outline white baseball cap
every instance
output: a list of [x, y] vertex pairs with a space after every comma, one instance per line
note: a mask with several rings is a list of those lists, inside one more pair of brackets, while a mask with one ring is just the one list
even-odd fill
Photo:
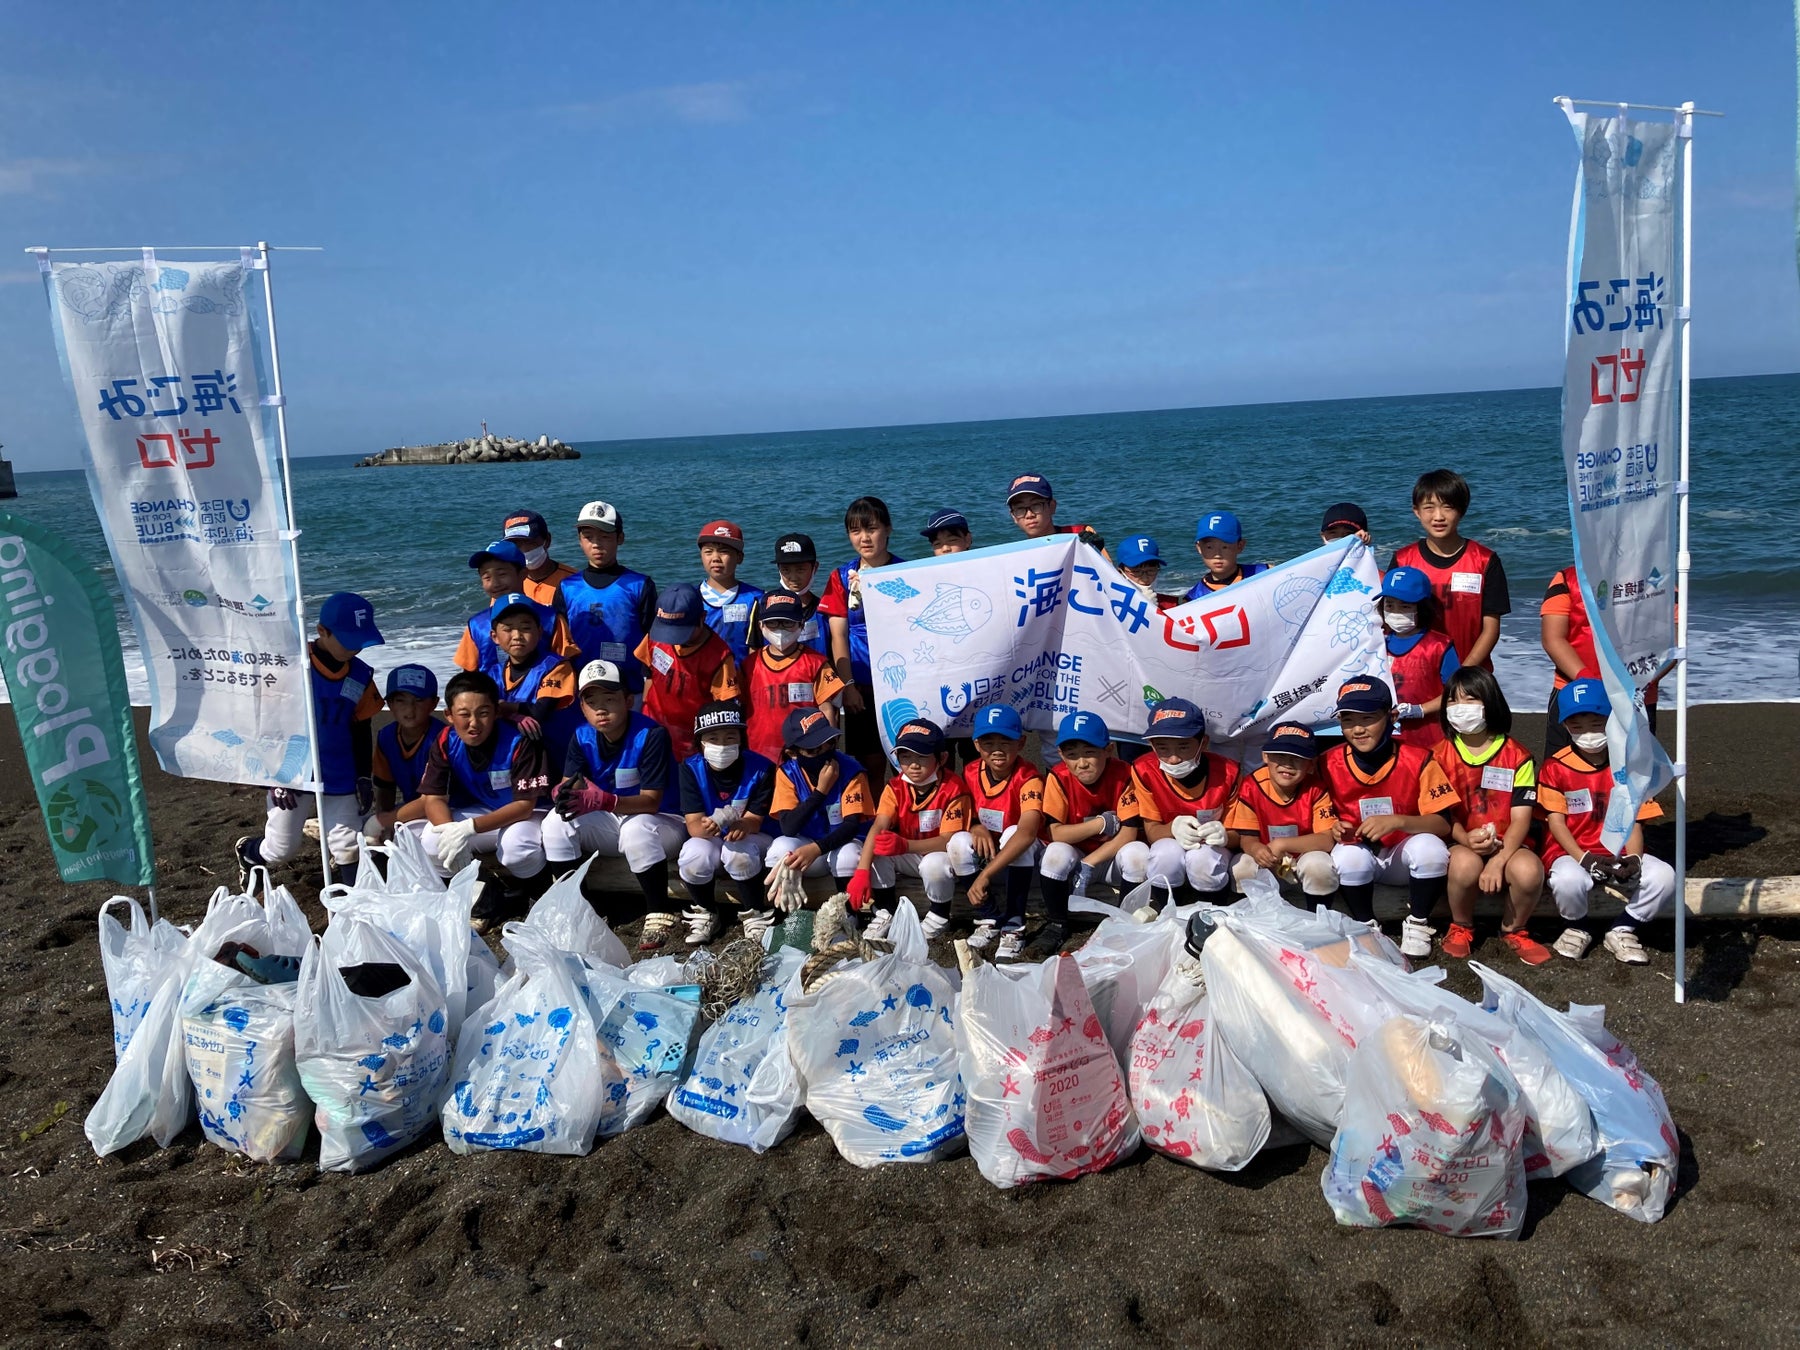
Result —
[[583, 692], [590, 687], [598, 686], [616, 689], [624, 689], [624, 681], [619, 668], [615, 663], [604, 660], [596, 659], [585, 664], [581, 669], [578, 680], [578, 692]]
[[612, 532], [618, 532], [621, 528], [621, 517], [616, 507], [607, 501], [597, 500], [588, 502], [581, 508], [577, 518], [577, 527], [589, 526]]

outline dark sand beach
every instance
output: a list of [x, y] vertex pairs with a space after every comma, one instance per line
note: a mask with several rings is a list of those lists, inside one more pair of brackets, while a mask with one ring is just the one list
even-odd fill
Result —
[[[1672, 927], [1648, 930], [1653, 965], [1628, 971], [1601, 954], [1525, 973], [1525, 985], [1552, 1003], [1598, 1003], [1665, 1091], [1684, 1145], [1677, 1197], [1661, 1224], [1645, 1228], [1554, 1183], [1535, 1184], [1523, 1242], [1454, 1241], [1420, 1231], [1339, 1229], [1319, 1193], [1320, 1149], [1277, 1150], [1231, 1178], [1202, 1173], [1147, 1153], [1100, 1177], [999, 1192], [968, 1161], [862, 1172], [843, 1162], [811, 1121], [763, 1158], [691, 1133], [666, 1115], [577, 1159], [502, 1154], [458, 1159], [433, 1137], [369, 1176], [321, 1174], [313, 1161], [257, 1166], [203, 1144], [196, 1126], [165, 1152], [148, 1141], [96, 1162], [80, 1127], [113, 1066], [94, 915], [111, 888], [59, 883], [9, 718], [0, 718], [0, 962], [0, 1336], [10, 1345], [226, 1346], [274, 1336], [289, 1343], [440, 1345], [885, 1343], [927, 1337], [948, 1343], [1021, 1344], [1499, 1345], [1790, 1344], [1800, 1337], [1795, 1130], [1800, 1074], [1793, 1027], [1800, 996], [1800, 922], [1694, 922], [1689, 1005], [1672, 1003]], [[1800, 873], [1800, 705], [1727, 705], [1693, 712], [1691, 870], [1695, 876], [1770, 876]], [[197, 921], [215, 884], [231, 881], [230, 842], [260, 825], [260, 791], [172, 778], [148, 768], [163, 913], [178, 922]], [[282, 875], [320, 927], [315, 871], [300, 865]], [[1509, 975], [1519, 972], [1490, 937], [1478, 954]], [[1522, 716], [1516, 732], [1535, 746], [1543, 719]], [[1454, 989], [1477, 990], [1461, 963], [1448, 963]], [[1652, 850], [1668, 856], [1673, 831], [1652, 829]]]

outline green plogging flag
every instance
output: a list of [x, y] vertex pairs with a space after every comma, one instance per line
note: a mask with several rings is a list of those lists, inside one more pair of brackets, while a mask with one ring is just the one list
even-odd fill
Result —
[[62, 879], [68, 883], [108, 880], [129, 885], [154, 885], [154, 855], [114, 607], [98, 577], [60, 541], [18, 515], [0, 509], [0, 661], [27, 761]]

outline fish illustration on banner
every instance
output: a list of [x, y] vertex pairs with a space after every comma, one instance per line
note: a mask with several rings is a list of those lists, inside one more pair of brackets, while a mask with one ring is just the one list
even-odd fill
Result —
[[1332, 724], [1337, 684], [1355, 673], [1389, 677], [1388, 659], [1373, 609], [1381, 575], [1372, 550], [1352, 536], [1202, 598], [1159, 613], [1107, 557], [1071, 536], [1057, 535], [871, 569], [865, 580], [865, 614], [874, 651], [920, 651], [920, 633], [933, 634], [930, 662], [883, 659], [878, 718], [889, 748], [903, 723], [923, 714], [953, 734], [968, 735], [978, 708], [1001, 701], [1015, 707], [1028, 728], [1047, 732], [1068, 712], [1085, 709], [1103, 715], [1117, 735], [1142, 736], [1150, 706], [1166, 695], [1189, 697], [1205, 711], [1214, 740], [1254, 750], [1261, 729], [1279, 720]]

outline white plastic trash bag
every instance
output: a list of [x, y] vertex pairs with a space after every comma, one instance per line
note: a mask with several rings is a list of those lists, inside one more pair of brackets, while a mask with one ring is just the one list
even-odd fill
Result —
[[889, 930], [893, 951], [874, 960], [838, 967], [789, 1004], [789, 1051], [809, 1112], [824, 1126], [843, 1158], [862, 1168], [893, 1162], [933, 1162], [957, 1153], [966, 1145], [964, 1099], [954, 1035], [955, 987], [947, 971], [931, 962], [916, 911], [910, 902], [900, 902]]
[[954, 1022], [958, 1062], [967, 1099], [966, 1120], [969, 1148], [983, 1177], [1002, 1189], [1049, 1178], [1071, 1179], [1109, 1166], [1137, 1151], [1140, 1134], [1116, 1059], [1073, 956], [1058, 956], [1042, 963], [1015, 966], [979, 965], [966, 972]]
[[591, 1150], [605, 1100], [622, 1079], [610, 1058], [602, 1052], [595, 1023], [579, 984], [579, 960], [550, 946], [537, 934], [514, 922], [505, 927], [505, 940], [515, 968], [490, 1001], [472, 1012], [458, 1040], [450, 1093], [440, 1117], [446, 1143], [455, 1153], [507, 1149], [582, 1156]]
[[[435, 1126], [450, 1065], [446, 996], [425, 955], [370, 921], [346, 915], [335, 920], [303, 958], [296, 995], [294, 1052], [301, 1082], [316, 1108], [314, 1119], [320, 1133], [320, 1167], [325, 1170], [362, 1171], [374, 1166]], [[343, 972], [373, 966], [404, 976], [404, 985], [377, 996], [354, 993]]]
[[1276, 897], [1271, 900], [1246, 899], [1227, 908], [1209, 910], [1218, 925], [1204, 946], [1202, 960], [1212, 1013], [1227, 1042], [1260, 1083], [1272, 1106], [1312, 1141], [1327, 1146], [1336, 1132], [1349, 1058], [1361, 1038], [1377, 1029], [1389, 1014], [1371, 980], [1348, 964], [1352, 949], [1401, 965], [1398, 949], [1375, 929], [1323, 909], [1311, 915]]
[[746, 1146], [761, 1154], [790, 1134], [802, 1109], [798, 1083], [793, 1074], [787, 1047], [787, 1012], [789, 996], [798, 993], [797, 978], [807, 953], [784, 946], [764, 959], [761, 982], [754, 992], [735, 1003], [701, 1035], [690, 1076], [668, 1099], [670, 1113], [691, 1129], [709, 1137]]
[[1601, 1152], [1565, 1174], [1572, 1188], [1641, 1222], [1656, 1222], [1662, 1217], [1676, 1180], [1680, 1151], [1678, 1137], [1659, 1084], [1641, 1068], [1633, 1052], [1604, 1026], [1604, 1007], [1570, 1004], [1567, 1014], [1554, 1011], [1516, 983], [1476, 962], [1469, 963], [1484, 985], [1484, 1006], [1540, 1044], [1567, 1081], [1581, 1094], [1592, 1111]]
[[638, 985], [611, 965], [582, 963], [579, 977], [584, 997], [596, 1027], [603, 1055], [615, 1068], [619, 1078], [609, 1084], [599, 1123], [599, 1135], [607, 1138], [645, 1123], [685, 1076], [695, 1041], [700, 1012], [701, 989], [691, 984], [662, 987]]
[[1086, 898], [1070, 900], [1071, 910], [1105, 916], [1074, 955], [1102, 1025], [1122, 1069], [1128, 1065], [1131, 1040], [1147, 1006], [1178, 957], [1185, 932], [1185, 915], [1174, 906], [1172, 889], [1163, 886], [1167, 894], [1160, 915], [1146, 922], [1134, 917], [1153, 902], [1156, 882], [1147, 882], [1131, 891], [1117, 908]]
[[1269, 1141], [1272, 1124], [1270, 1107], [1261, 1086], [1219, 1032], [1209, 1002], [1201, 962], [1184, 953], [1156, 992], [1132, 1040], [1128, 1090], [1149, 1147], [1197, 1167], [1220, 1171], [1240, 1171]]
[[1521, 1148], [1526, 1116], [1517, 1081], [1479, 1038], [1464, 1033], [1454, 1021], [1402, 1016], [1389, 1020], [1360, 1044], [1350, 1062], [1343, 1116], [1320, 1184], [1338, 1223], [1358, 1228], [1411, 1224], [1450, 1236], [1518, 1237], [1528, 1198]]
[[[116, 896], [100, 907], [98, 918], [99, 946], [112, 1017], [115, 1062], [122, 1058], [136, 1029], [142, 1022], [166, 973], [181, 961], [189, 936], [164, 919], [150, 924], [140, 904], [132, 897]], [[108, 911], [120, 904], [128, 908], [129, 928]]]
[[626, 968], [632, 964], [632, 957], [624, 945], [584, 896], [581, 885], [599, 854], [594, 854], [573, 873], [558, 880], [532, 905], [522, 925], [541, 933], [553, 946], [581, 957], [590, 964]]
[[1539, 1043], [1504, 1020], [1441, 986], [1442, 969], [1407, 972], [1358, 951], [1352, 955], [1352, 964], [1373, 980], [1395, 1013], [1453, 1019], [1465, 1034], [1479, 1037], [1512, 1073], [1524, 1095], [1527, 1123], [1523, 1151], [1528, 1180], [1559, 1176], [1598, 1153], [1599, 1145], [1592, 1111]]

